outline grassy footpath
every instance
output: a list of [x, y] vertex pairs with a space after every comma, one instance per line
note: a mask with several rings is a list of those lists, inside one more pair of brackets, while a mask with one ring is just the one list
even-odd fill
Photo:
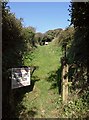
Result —
[[[23, 119], [24, 120], [34, 117], [35, 118], [79, 118], [77, 117], [81, 118], [87, 116], [88, 116], [89, 109], [88, 106], [88, 102], [84, 101], [87, 100], [81, 97], [77, 98], [76, 97], [76, 91], [74, 91], [75, 93], [70, 94], [68, 104], [62, 104], [62, 102], [60, 94], [59, 95], [60, 83], [59, 85], [61, 71], [60, 70], [60, 64], [61, 52], [61, 48], [56, 46], [55, 46], [54, 42], [53, 42], [46, 46], [40, 46], [33, 51], [33, 53], [27, 53], [24, 59], [24, 65], [29, 66], [38, 66], [38, 67], [34, 72], [31, 77], [31, 85], [26, 87], [23, 87], [17, 90], [16, 97], [15, 96], [16, 100], [17, 104], [18, 104], [16, 108], [16, 116]], [[88, 97], [88, 92], [87, 94], [87, 99]], [[72, 100], [75, 98], [76, 98], [74, 101]], [[85, 96], [86, 98], [86, 94], [84, 94]]]
[[23, 98], [21, 104], [23, 107], [23, 108], [20, 113], [20, 115], [19, 117], [29, 118], [30, 117], [42, 118], [43, 117], [47, 118], [50, 117], [56, 117], [60, 116], [57, 114], [59, 113], [58, 110], [60, 102], [60, 96], [58, 90], [58, 84], [57, 84], [59, 80], [58, 75], [58, 69], [60, 68], [60, 64], [61, 48], [59, 48], [52, 43], [48, 44], [50, 45], [44, 46], [39, 46], [32, 54], [33, 57], [34, 55], [34, 59], [31, 61], [28, 60], [30, 59], [26, 59], [24, 64], [28, 66], [32, 65], [33, 66], [38, 66], [38, 67], [37, 71], [36, 69], [31, 78], [31, 79], [34, 83], [32, 91], [26, 93]]

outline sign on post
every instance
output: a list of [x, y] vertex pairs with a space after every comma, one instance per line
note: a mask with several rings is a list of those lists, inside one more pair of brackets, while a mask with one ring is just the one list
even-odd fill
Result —
[[12, 68], [12, 75], [11, 88], [13, 89], [22, 87], [30, 85], [30, 67], [25, 67], [21, 68]]

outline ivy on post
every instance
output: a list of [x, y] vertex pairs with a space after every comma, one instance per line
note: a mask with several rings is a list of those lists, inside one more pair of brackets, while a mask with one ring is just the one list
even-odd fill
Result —
[[66, 56], [66, 49], [67, 43], [63, 43], [62, 48], [64, 52], [64, 54], [63, 52], [64, 58], [63, 56], [61, 60], [62, 68], [62, 97], [63, 103], [67, 103], [68, 95], [68, 66], [67, 62], [68, 60]]

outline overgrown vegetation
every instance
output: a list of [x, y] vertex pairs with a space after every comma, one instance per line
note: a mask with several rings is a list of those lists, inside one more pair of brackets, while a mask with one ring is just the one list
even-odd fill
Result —
[[14, 14], [10, 13], [10, 9], [8, 7], [6, 2], [3, 2], [2, 5], [2, 40], [3, 38], [2, 45], [2, 64], [3, 68], [2, 69], [2, 80], [3, 78], [2, 83], [3, 95], [2, 99], [3, 101], [2, 106], [3, 104], [3, 113], [4, 117], [9, 117], [9, 113], [10, 114], [8, 110], [9, 110], [10, 105], [9, 104], [9, 99], [10, 85], [10, 81], [8, 77], [8, 69], [9, 69], [13, 67], [21, 66], [23, 64], [22, 61], [22, 57], [24, 50], [26, 47], [25, 48], [25, 43], [23, 37], [22, 33], [21, 35], [22, 27], [21, 21], [16, 18]]
[[[2, 99], [3, 103], [2, 102], [3, 108], [3, 117], [10, 117], [10, 112], [11, 110], [8, 111], [9, 108], [10, 110], [10, 99], [9, 97], [11, 89], [11, 85], [10, 81], [11, 81], [9, 78], [9, 73], [11, 72], [11, 68], [18, 67], [20, 67], [24, 65], [23, 61], [24, 53], [25, 55], [27, 51], [32, 49], [35, 45], [35, 44], [33, 40], [34, 35], [34, 31], [32, 31], [32, 27], [24, 29], [22, 24], [21, 19], [17, 19], [15, 16], [15, 14], [11, 13], [10, 10], [9, 5], [8, 7], [7, 2], [2, 2], [2, 32], [2, 40], [3, 38], [2, 45], [2, 67], [3, 65], [2, 70], [2, 79], [3, 79], [2, 83], [3, 95]], [[30, 38], [30, 39], [27, 38], [31, 37]], [[29, 48], [28, 46], [29, 43]], [[29, 35], [28, 33], [29, 31]]]
[[[89, 117], [88, 112], [89, 114], [89, 55], [88, 51], [89, 43], [89, 23], [87, 22], [89, 17], [89, 2], [77, 3], [71, 2], [70, 9], [71, 20], [71, 24], [73, 24], [73, 27], [69, 27], [64, 30], [60, 29], [50, 30], [44, 34], [40, 33], [36, 33], [35, 28], [30, 26], [28, 27], [23, 27], [21, 19], [17, 19], [14, 14], [10, 12], [10, 8], [8, 7], [6, 2], [2, 2], [2, 38], [3, 36], [2, 50], [3, 54], [2, 59], [3, 70], [2, 68], [3, 88], [3, 118], [19, 118], [28, 119], [33, 117], [42, 118], [79, 118], [84, 118]], [[8, 73], [8, 69], [15, 67], [20, 67], [23, 66], [34, 66], [36, 67], [31, 74], [31, 85], [26, 87], [20, 88], [16, 90], [11, 91], [11, 86], [10, 79]], [[60, 92], [61, 92], [61, 58], [65, 53], [64, 48], [66, 44], [66, 50], [69, 68], [69, 72], [68, 77], [72, 84], [69, 84], [69, 96], [67, 104], [63, 104]], [[49, 42], [48, 46], [44, 45], [45, 41]]]

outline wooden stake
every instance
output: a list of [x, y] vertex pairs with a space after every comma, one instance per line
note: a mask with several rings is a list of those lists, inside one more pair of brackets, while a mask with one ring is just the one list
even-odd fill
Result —
[[67, 103], [68, 95], [68, 64], [67, 64], [63, 66], [62, 75], [62, 98], [64, 103]]

